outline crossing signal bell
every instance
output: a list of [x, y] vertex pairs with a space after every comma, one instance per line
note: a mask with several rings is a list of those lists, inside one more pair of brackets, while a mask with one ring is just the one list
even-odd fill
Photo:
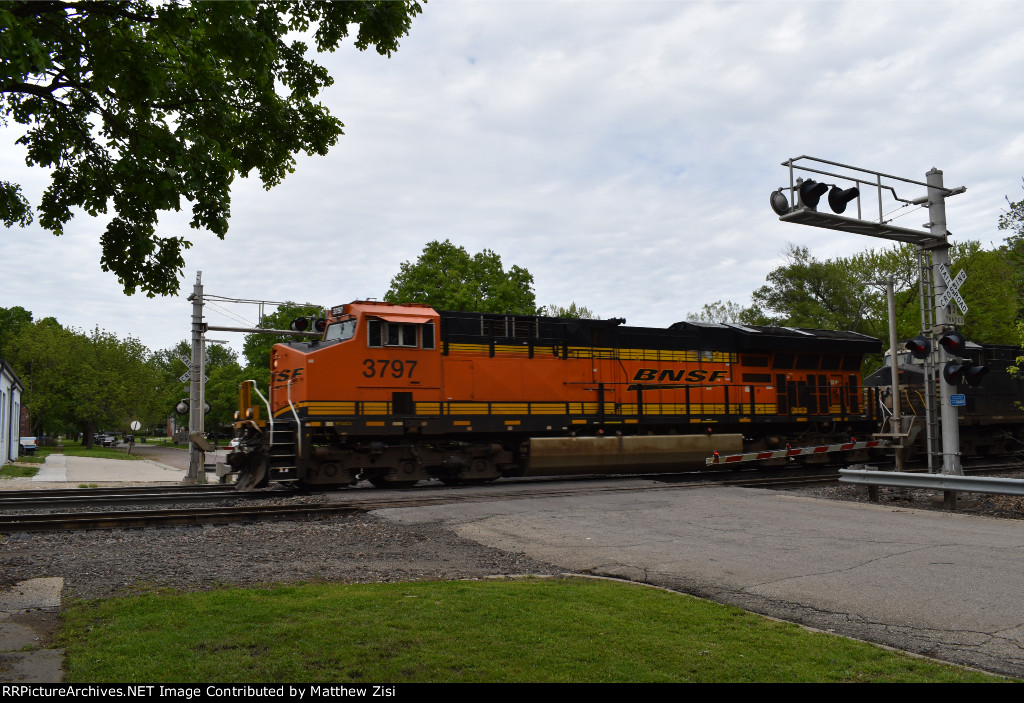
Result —
[[[186, 397], [186, 399], [181, 399], [175, 407], [175, 411], [179, 414], [187, 414], [190, 412], [189, 401]], [[204, 415], [210, 412], [211, 408], [208, 402], [204, 402]]]
[[[833, 212], [840, 214], [846, 210], [847, 204], [859, 196], [859, 189], [855, 187], [847, 189], [843, 189], [833, 184], [829, 190], [831, 186], [808, 179], [799, 182], [796, 189], [799, 206], [817, 212], [817, 206], [822, 196], [827, 192], [829, 205]], [[771, 194], [770, 203], [774, 212], [781, 217], [790, 211], [790, 206], [787, 198], [783, 193], [784, 189], [780, 188]]]

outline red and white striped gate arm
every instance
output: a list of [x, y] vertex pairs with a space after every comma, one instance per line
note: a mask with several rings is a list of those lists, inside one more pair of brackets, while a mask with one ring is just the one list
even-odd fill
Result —
[[841, 444], [807, 447], [790, 448], [782, 450], [748, 453], [724, 456], [720, 456], [717, 452], [711, 457], [706, 459], [706, 465], [727, 464], [782, 458], [873, 448], [882, 448], [891, 446], [889, 442], [884, 440], [873, 440], [869, 441], [853, 442]]

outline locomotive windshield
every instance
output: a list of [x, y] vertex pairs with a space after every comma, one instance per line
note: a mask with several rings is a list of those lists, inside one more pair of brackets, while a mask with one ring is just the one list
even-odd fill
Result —
[[349, 319], [334, 323], [328, 326], [324, 337], [324, 341], [343, 341], [354, 337], [356, 326], [356, 319]]

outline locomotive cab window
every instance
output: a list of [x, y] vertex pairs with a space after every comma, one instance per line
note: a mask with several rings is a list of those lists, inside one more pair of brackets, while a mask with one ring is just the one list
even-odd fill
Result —
[[325, 334], [324, 341], [342, 341], [350, 339], [354, 336], [356, 327], [356, 319], [349, 319], [330, 324], [327, 328]]
[[423, 349], [434, 349], [434, 327], [433, 323], [420, 324], [391, 322], [370, 318], [367, 322], [368, 347], [397, 347], [416, 348], [421, 346], [421, 336]]

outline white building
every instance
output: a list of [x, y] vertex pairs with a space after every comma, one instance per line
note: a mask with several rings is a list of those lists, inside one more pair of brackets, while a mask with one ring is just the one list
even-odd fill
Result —
[[0, 358], [0, 464], [17, 459], [19, 450], [21, 408], [23, 385], [11, 367], [4, 360]]

